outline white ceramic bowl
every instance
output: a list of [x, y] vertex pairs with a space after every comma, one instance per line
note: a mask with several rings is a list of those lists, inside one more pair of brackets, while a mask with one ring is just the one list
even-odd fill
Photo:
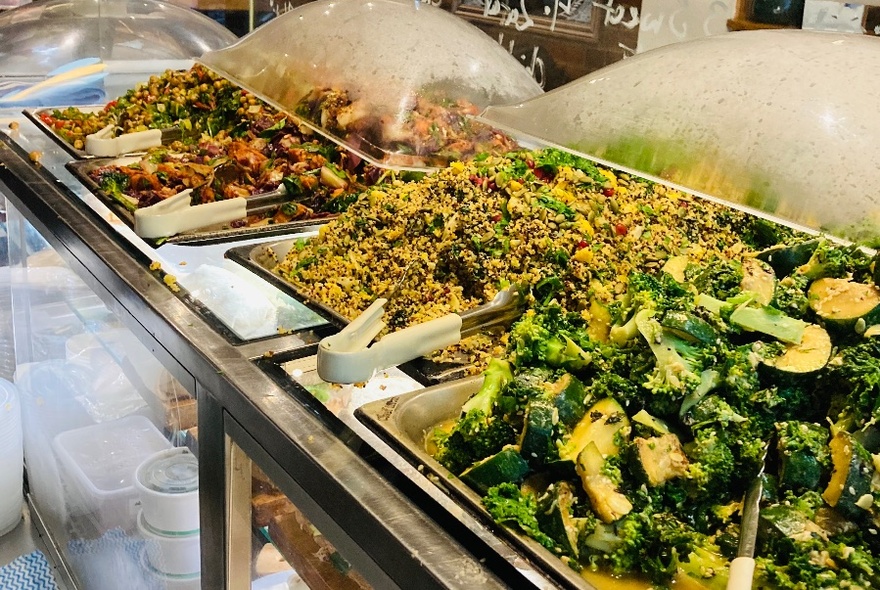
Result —
[[150, 456], [138, 466], [135, 476], [135, 484], [146, 523], [153, 529], [165, 535], [199, 533], [198, 466], [194, 456], [187, 448], [180, 447], [161, 451]]
[[142, 510], [138, 515], [137, 522], [139, 533], [145, 541], [145, 551], [148, 564], [159, 573], [174, 576], [187, 576], [200, 573], [200, 533], [181, 535], [165, 535], [154, 529], [146, 522]]

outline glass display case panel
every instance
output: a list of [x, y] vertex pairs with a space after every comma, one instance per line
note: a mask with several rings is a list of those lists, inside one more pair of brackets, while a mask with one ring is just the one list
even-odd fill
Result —
[[[200, 559], [197, 463], [191, 451], [197, 428], [197, 401], [179, 384], [12, 206], [7, 210], [9, 265], [0, 269], [0, 282], [9, 286], [15, 359], [14, 382], [21, 402], [25, 460], [30, 498], [72, 574], [76, 586], [93, 590], [118, 590], [120, 580], [126, 580], [126, 588], [144, 590], [199, 588]], [[160, 507], [182, 500], [187, 507], [166, 509]]]
[[228, 527], [229, 549], [228, 578], [230, 587], [257, 590], [366, 590], [372, 587], [322, 533], [305, 516], [239, 446], [227, 437], [228, 492], [229, 514]]
[[0, 73], [4, 76], [42, 76], [63, 65], [84, 58], [99, 58], [108, 63], [114, 63], [118, 72], [156, 71], [155, 61], [177, 62], [194, 59], [207, 51], [223, 48], [236, 41], [236, 35], [199, 12], [156, 0], [48, 0], [27, 5], [0, 15]]
[[430, 4], [388, 0], [350, 0], [343, 2], [320, 0], [292, 10], [263, 25], [231, 47], [202, 55], [201, 62], [281, 109], [304, 117], [311, 125], [370, 160], [387, 166], [412, 167], [437, 166], [468, 153], [483, 151], [499, 141], [494, 131], [469, 119], [488, 105], [521, 101], [541, 94], [541, 88], [506, 50], [474, 26]]
[[876, 137], [880, 134], [880, 118], [876, 114], [876, 97], [880, 91], [880, 82], [873, 74], [880, 65], [880, 45], [866, 36], [800, 31], [744, 31], [676, 44], [641, 54], [595, 72], [543, 96], [512, 106], [490, 107], [481, 118], [491, 124], [523, 132], [541, 140], [614, 163], [734, 203], [760, 210], [797, 224], [854, 240], [880, 241], [880, 197], [870, 188], [880, 183], [880, 171], [874, 161]]

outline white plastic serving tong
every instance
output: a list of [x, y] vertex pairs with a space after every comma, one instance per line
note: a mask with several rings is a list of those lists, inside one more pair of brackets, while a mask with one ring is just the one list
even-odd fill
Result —
[[94, 133], [86, 136], [85, 141], [85, 151], [91, 155], [101, 157], [114, 157], [125, 154], [140, 152], [152, 147], [157, 147], [180, 138], [182, 133], [178, 127], [172, 127], [161, 129], [151, 129], [114, 136], [116, 127], [113, 123]]
[[285, 186], [281, 184], [277, 190], [248, 197], [237, 197], [196, 205], [191, 204], [193, 189], [187, 189], [158, 203], [134, 211], [134, 230], [138, 236], [149, 239], [155, 239], [172, 236], [182, 232], [236, 220], [274, 208], [284, 201], [287, 193]]
[[352, 322], [337, 334], [325, 338], [320, 341], [317, 354], [317, 373], [322, 380], [333, 383], [355, 383], [367, 381], [377, 372], [400, 364], [457, 343], [465, 337], [491, 327], [508, 325], [521, 315], [525, 299], [523, 291], [519, 286], [513, 285], [498, 293], [491, 302], [461, 313], [453, 313], [386, 335], [370, 347], [370, 342], [387, 326], [382, 319], [387, 299], [379, 298]]

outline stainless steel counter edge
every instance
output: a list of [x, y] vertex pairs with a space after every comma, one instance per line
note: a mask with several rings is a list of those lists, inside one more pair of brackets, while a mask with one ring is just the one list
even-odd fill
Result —
[[[462, 526], [452, 532], [441, 526], [341, 440], [324, 423], [286, 393], [244, 355], [188, 308], [148, 267], [143, 255], [119, 238], [57, 182], [45, 175], [5, 139], [0, 144], [0, 189], [53, 246], [64, 260], [163, 364], [192, 392], [206, 390], [289, 477], [293, 485], [280, 487], [296, 502], [304, 492], [315, 508], [304, 513], [320, 529], [326, 525], [326, 535], [344, 554], [347, 547], [354, 549], [351, 561], [371, 583], [380, 587], [429, 588], [531, 586], [530, 582]], [[203, 536], [222, 538], [221, 523], [203, 523]], [[217, 467], [201, 462], [200, 471]], [[225, 493], [209, 489], [206, 494]]]

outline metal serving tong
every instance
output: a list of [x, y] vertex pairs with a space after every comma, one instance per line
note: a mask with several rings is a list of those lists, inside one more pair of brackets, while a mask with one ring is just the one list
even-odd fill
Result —
[[134, 215], [134, 230], [138, 236], [149, 239], [154, 239], [176, 235], [181, 232], [226, 222], [269, 211], [290, 200], [286, 186], [282, 183], [278, 188], [270, 192], [244, 197], [236, 197], [192, 206], [192, 189], [187, 189], [154, 205], [135, 210]]
[[367, 381], [377, 372], [400, 364], [457, 343], [464, 338], [492, 327], [509, 325], [523, 313], [526, 292], [520, 285], [512, 285], [498, 293], [492, 301], [476, 308], [459, 313], [453, 313], [386, 335], [370, 347], [370, 342], [387, 326], [382, 319], [387, 298], [378, 298], [357, 318], [337, 334], [324, 338], [319, 343], [317, 357], [317, 372], [322, 380], [333, 383], [354, 383]]
[[116, 126], [111, 124], [94, 133], [86, 136], [85, 141], [85, 151], [91, 155], [101, 157], [115, 157], [120, 155], [143, 151], [152, 147], [157, 147], [181, 139], [183, 134], [178, 126], [160, 129], [151, 129], [114, 136]]
[[763, 476], [767, 460], [767, 455], [774, 440], [772, 440], [766, 444], [760, 470], [750, 485], [744, 497], [737, 556], [730, 564], [729, 577], [726, 590], [748, 590], [752, 589], [755, 566], [754, 556], [759, 523], [760, 505], [763, 494]]

